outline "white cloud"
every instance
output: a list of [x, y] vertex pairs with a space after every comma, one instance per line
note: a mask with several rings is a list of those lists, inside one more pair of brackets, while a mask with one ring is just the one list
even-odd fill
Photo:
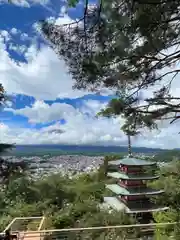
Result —
[[42, 101], [37, 101], [31, 106], [33, 107], [24, 107], [26, 108], [16, 110], [12, 109], [4, 109], [10, 111], [17, 115], [21, 115], [26, 117], [28, 118], [30, 123], [46, 123], [54, 121], [57, 121], [64, 118], [68, 117], [68, 115], [73, 113], [74, 115], [75, 110], [72, 106], [65, 103], [53, 103], [51, 106]]
[[[28, 64], [24, 63], [17, 63], [12, 59], [9, 56], [5, 49], [1, 48], [0, 53], [0, 76], [1, 82], [8, 93], [22, 94], [35, 97], [36, 99], [47, 100], [54, 100], [57, 98], [76, 98], [90, 93], [82, 90], [73, 90], [72, 87], [74, 83], [71, 76], [68, 74], [68, 70], [64, 62], [64, 61], [58, 59], [54, 52], [49, 48], [45, 46], [38, 52], [37, 48], [35, 46], [31, 46], [26, 53], [25, 56], [29, 62]], [[24, 51], [24, 49], [21, 50]]]
[[3, 30], [0, 31], [0, 36], [5, 39], [3, 40], [6, 42], [10, 40], [10, 34], [7, 32], [9, 31]]
[[[102, 118], [95, 118], [96, 111], [104, 107], [104, 103], [103, 103], [94, 100], [84, 101], [84, 105], [87, 108], [80, 107], [76, 109], [70, 105], [62, 103], [55, 103], [50, 106], [42, 101], [36, 101], [32, 107], [27, 107], [17, 110], [8, 109], [15, 114], [19, 114], [28, 117], [29, 122], [33, 123], [46, 123], [63, 118], [66, 120], [66, 124], [62, 124], [58, 123], [42, 128], [39, 130], [32, 128], [16, 128], [18, 127], [11, 128], [6, 125], [2, 125], [0, 129], [0, 141], [11, 142], [19, 144], [54, 144], [52, 143], [61, 144], [94, 144], [98, 145], [100, 144], [107, 145], [111, 144], [116, 145], [127, 145], [127, 138], [120, 129], [123, 123], [123, 119], [119, 117], [110, 119]], [[158, 131], [150, 132], [144, 129], [140, 135], [132, 139], [133, 146], [140, 146], [156, 148], [158, 147], [163, 148], [171, 148], [180, 147], [180, 136], [178, 133], [180, 124], [178, 125], [170, 125], [162, 128], [162, 131]], [[85, 114], [89, 112], [89, 116]]]
[[[0, 128], [0, 142], [9, 142], [19, 144], [81, 144], [104, 145], [112, 145], [127, 146], [127, 137], [120, 130], [120, 125], [111, 120], [99, 119], [101, 120], [89, 120], [77, 118], [75, 121], [71, 121], [64, 125], [56, 124], [44, 128], [39, 130], [35, 129], [25, 128], [19, 128], [15, 127], [11, 128], [4, 124]], [[177, 133], [177, 128], [173, 128], [169, 127], [168, 129], [155, 135], [156, 134], [149, 134], [141, 136], [138, 136], [132, 139], [133, 146], [138, 146], [152, 148], [167, 148], [165, 149], [180, 148], [180, 137]]]
[[18, 63], [11, 59], [5, 47], [4, 43], [1, 42], [0, 57], [0, 76], [1, 82], [8, 93], [24, 94], [25, 95], [32, 96], [38, 99], [42, 99], [51, 100], [58, 98], [62, 98], [66, 97], [75, 98], [86, 94], [86, 92], [72, 89], [73, 81], [71, 77], [68, 73], [67, 67], [65, 65], [64, 61], [58, 59], [55, 53], [49, 47], [45, 46], [39, 51], [34, 44], [28, 50], [25, 55], [29, 63]]
[[86, 100], [81, 108], [81, 111], [85, 114], [90, 114], [91, 116], [95, 116], [99, 111], [107, 106], [107, 102], [103, 103], [99, 102], [101, 101], [90, 100]]
[[67, 6], [62, 6], [60, 10], [60, 15], [64, 16], [67, 12]]
[[[22, 94], [35, 97], [36, 99], [45, 100], [53, 100], [57, 98], [76, 98], [90, 93], [82, 90], [73, 90], [72, 87], [74, 82], [71, 76], [68, 72], [68, 69], [64, 61], [59, 59], [55, 52], [49, 47], [47, 45], [43, 45], [39, 51], [36, 41], [32, 41], [31, 45], [28, 49], [25, 45], [17, 46], [10, 42], [10, 49], [20, 54], [23, 54], [27, 61], [27, 63], [17, 62], [13, 59], [11, 57], [7, 51], [6, 46], [6, 42], [4, 38], [9, 36], [7, 31], [0, 31], [4, 35], [0, 40], [0, 78], [3, 85], [6, 91], [10, 94]], [[60, 25], [60, 24], [67, 23], [71, 22], [73, 20], [66, 14], [62, 17], [58, 17], [55, 22]], [[28, 38], [27, 34], [19, 32], [17, 33], [20, 34], [20, 38]], [[16, 31], [15, 29], [11, 29], [11, 37], [13, 40], [13, 35]], [[110, 93], [103, 90], [103, 94], [106, 95]]]
[[12, 28], [10, 31], [11, 34], [16, 35], [18, 32], [19, 31], [15, 28]]
[[[25, 144], [40, 143], [52, 143], [75, 144], [97, 144], [116, 143], [121, 142], [121, 144], [125, 143], [126, 138], [123, 133], [119, 131], [120, 126], [117, 120], [111, 119], [96, 118], [92, 115], [87, 116], [79, 109], [75, 109], [70, 105], [62, 103], [55, 103], [50, 106], [41, 101], [37, 101], [31, 108], [26, 107], [26, 108], [18, 110], [8, 109], [16, 114], [20, 114], [27, 117], [31, 123], [45, 123], [50, 122], [54, 120], [59, 120], [63, 117], [66, 121], [66, 124], [62, 125], [57, 123], [48, 127], [45, 127], [39, 130], [28, 129], [24, 128], [13, 128], [12, 130], [4, 125], [0, 130], [0, 140], [7, 141], [15, 142], [18, 144], [27, 143]], [[89, 103], [89, 109], [97, 103], [93, 103], [91, 107]], [[111, 130], [109, 132], [109, 126], [111, 126]], [[88, 112], [95, 112], [93, 110]]]
[[28, 8], [33, 4], [38, 4], [45, 5], [49, 3], [49, 1], [47, 0], [29, 0], [31, 1], [27, 0], [10, 0], [12, 1], [6, 0], [0, 0], [0, 4], [6, 3], [15, 5], [21, 7], [28, 7]]

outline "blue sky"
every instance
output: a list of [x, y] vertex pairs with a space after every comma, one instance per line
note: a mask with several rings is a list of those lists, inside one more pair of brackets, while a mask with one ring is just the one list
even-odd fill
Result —
[[[11, 97], [12, 101], [8, 103], [7, 107], [0, 113], [0, 142], [12, 142], [18, 144], [49, 144], [58, 143], [62, 144], [119, 145], [127, 145], [127, 138], [120, 129], [124, 120], [121, 118], [112, 119], [96, 118], [96, 114], [100, 109], [105, 107], [111, 97], [107, 91], [103, 91], [100, 95], [95, 93], [72, 89], [73, 81], [67, 70], [67, 67], [63, 61], [59, 59], [36, 30], [35, 25], [39, 20], [53, 18], [57, 24], [65, 24], [82, 16], [83, 10], [83, 5], [79, 4], [75, 9], [68, 9], [67, 13], [64, 12], [64, 1], [52, 0], [54, 1], [38, 0], [29, 2], [24, 0], [19, 0], [10, 5], [0, 0], [0, 10], [0, 81], [3, 85], [6, 91]], [[168, 143], [177, 140], [174, 134], [178, 129], [172, 128], [155, 134], [144, 132], [132, 142], [137, 146], [171, 148]], [[172, 139], [164, 139], [165, 134], [170, 134]]]

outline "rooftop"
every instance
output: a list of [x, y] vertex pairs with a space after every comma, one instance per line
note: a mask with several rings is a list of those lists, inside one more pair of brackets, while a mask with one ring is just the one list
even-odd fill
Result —
[[149, 166], [156, 165], [156, 163], [155, 162], [147, 161], [135, 158], [131, 158], [127, 157], [119, 160], [111, 161], [110, 160], [108, 164], [111, 165], [119, 165], [121, 164], [129, 166]]
[[117, 179], [132, 180], [152, 180], [157, 179], [160, 177], [157, 175], [152, 176], [145, 174], [139, 174], [138, 176], [130, 174], [127, 175], [123, 173], [119, 172], [109, 172], [107, 175], [107, 176], [112, 177]]
[[122, 187], [117, 184], [107, 184], [106, 187], [107, 188], [113, 192], [118, 195], [132, 196], [143, 195], [154, 195], [159, 194], [164, 192], [164, 190], [156, 190], [149, 188], [142, 188], [136, 189], [138, 188], [132, 189], [134, 188], [128, 189], [126, 189]]

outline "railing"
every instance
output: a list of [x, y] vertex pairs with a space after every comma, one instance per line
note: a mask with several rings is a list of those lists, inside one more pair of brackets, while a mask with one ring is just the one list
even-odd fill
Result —
[[10, 223], [4, 230], [3, 232], [4, 232], [8, 229], [11, 229], [12, 232], [17, 232], [34, 231], [44, 229], [43, 226], [45, 219], [45, 217], [41, 216], [39, 217], [18, 217], [13, 219]]
[[122, 240], [139, 239], [143, 239], [164, 240], [169, 239], [176, 240], [180, 238], [180, 223], [161, 223], [157, 224], [153, 223], [154, 224], [142, 224], [130, 225], [108, 226], [93, 227], [81, 228], [55, 229], [50, 230], [30, 231], [22, 232], [18, 235], [20, 236], [24, 235], [24, 240]]
[[137, 189], [135, 188], [140, 189], [145, 189], [147, 187], [146, 184], [142, 183], [136, 184], [133, 185], [133, 184], [126, 183], [121, 181], [117, 181], [117, 184], [123, 187], [133, 189]]

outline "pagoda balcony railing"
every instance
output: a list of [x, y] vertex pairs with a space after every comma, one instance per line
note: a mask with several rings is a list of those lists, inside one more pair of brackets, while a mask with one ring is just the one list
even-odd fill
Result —
[[123, 198], [119, 198], [119, 200], [120, 200], [129, 208], [151, 208], [155, 206], [154, 203], [153, 203], [148, 199], [147, 198], [141, 199], [135, 198], [130, 200]]
[[129, 189], [127, 190], [131, 192], [132, 190], [133, 193], [140, 192], [146, 192], [148, 188], [146, 187], [148, 186], [141, 186], [143, 187], [140, 186], [138, 187], [130, 187], [126, 188]]
[[147, 187], [146, 184], [142, 183], [141, 185], [129, 185], [120, 181], [117, 182], [118, 185], [127, 189], [133, 189], [133, 190], [137, 189], [137, 190], [141, 189], [145, 189]]
[[138, 202], [129, 201], [127, 202], [123, 201], [126, 206], [131, 209], [134, 209], [143, 208], [141, 209], [146, 208], [144, 209], [149, 208], [153, 208], [154, 206], [155, 205], [149, 202], [138, 201]]
[[126, 173], [128, 176], [128, 174], [135, 175], [145, 174], [147, 172], [145, 170], [141, 169], [136, 169], [138, 170], [134, 169], [124, 169], [120, 168], [120, 170], [122, 173]]
[[119, 197], [119, 201], [120, 200], [127, 205], [131, 205], [131, 204], [133, 205], [136, 204], [134, 205], [139, 204], [146, 204], [146, 205], [150, 203], [150, 200], [148, 198], [144, 197], [145, 198], [140, 198], [133, 196], [133, 198], [131, 199], [126, 199], [122, 197]]
[[[125, 174], [129, 177], [138, 177], [140, 178], [143, 177], [141, 178], [145, 177], [149, 177], [150, 176], [158, 178], [159, 176], [156, 174], [155, 173], [150, 175], [151, 174], [148, 174], [145, 170], [144, 172], [136, 173], [129, 173], [129, 172]], [[123, 174], [125, 173], [123, 172], [119, 172]]]
[[154, 207], [154, 204], [150, 202], [145, 202], [141, 201], [143, 202], [129, 202], [126, 204], [128, 208], [133, 209], [150, 209]]

